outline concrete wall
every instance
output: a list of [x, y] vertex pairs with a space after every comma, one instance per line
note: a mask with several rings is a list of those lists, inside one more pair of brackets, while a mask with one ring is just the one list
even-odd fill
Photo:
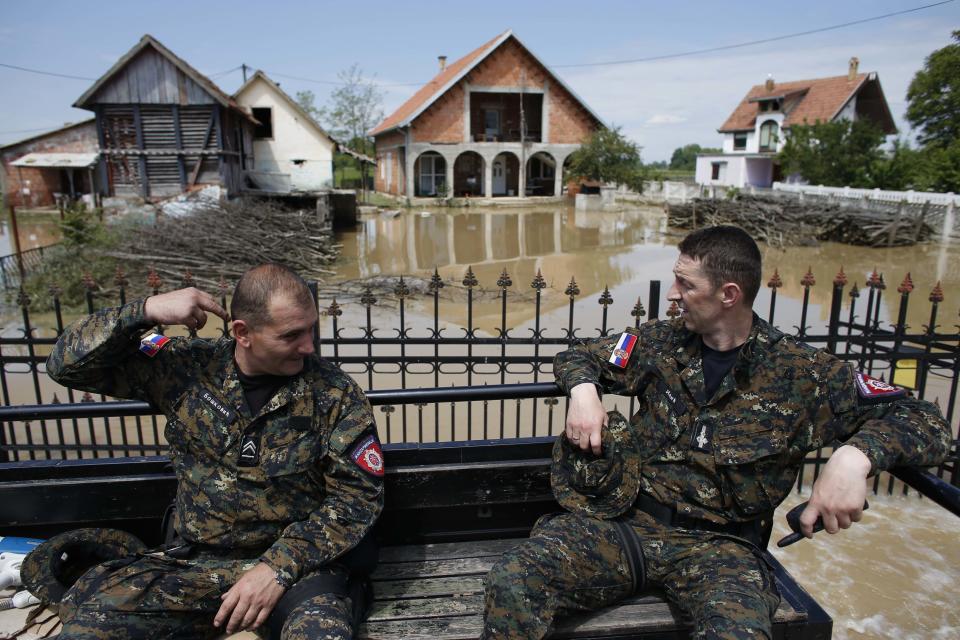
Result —
[[236, 98], [243, 107], [272, 108], [273, 138], [253, 140], [254, 164], [250, 169], [255, 172], [275, 173], [289, 176], [289, 183], [292, 189], [308, 191], [333, 188], [333, 164], [334, 143], [309, 122], [267, 83], [258, 78]]
[[[98, 152], [98, 144], [95, 123], [92, 121], [7, 146], [0, 153], [0, 162], [3, 166], [3, 192], [6, 202], [19, 206], [35, 207], [40, 206], [51, 206], [55, 204], [54, 194], [62, 190], [60, 169], [48, 169], [20, 168], [19, 175], [17, 168], [9, 165], [14, 161], [29, 153], [71, 152], [76, 153]], [[29, 194], [21, 194], [22, 187], [29, 189]], [[78, 171], [74, 174], [79, 178], [80, 173], [86, 174], [86, 170]], [[99, 183], [99, 170], [98, 177], [95, 181]]]

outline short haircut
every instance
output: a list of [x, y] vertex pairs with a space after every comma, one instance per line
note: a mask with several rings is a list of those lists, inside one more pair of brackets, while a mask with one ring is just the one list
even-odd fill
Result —
[[744, 294], [745, 302], [751, 307], [760, 287], [761, 277], [761, 255], [758, 246], [748, 233], [738, 227], [726, 225], [721, 225], [696, 230], [687, 235], [680, 243], [678, 248], [681, 253], [691, 258], [700, 260], [705, 273], [716, 289], [726, 282], [732, 282], [739, 285]]
[[270, 300], [277, 296], [287, 296], [296, 304], [304, 308], [315, 307], [316, 303], [306, 282], [290, 268], [277, 263], [267, 263], [247, 270], [241, 277], [235, 288], [230, 305], [231, 319], [242, 320], [253, 330], [270, 323], [269, 306]]

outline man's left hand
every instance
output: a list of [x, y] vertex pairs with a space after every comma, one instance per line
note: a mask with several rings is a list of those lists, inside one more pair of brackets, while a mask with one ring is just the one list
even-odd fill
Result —
[[261, 562], [246, 572], [242, 576], [221, 598], [223, 602], [214, 619], [214, 627], [221, 627], [227, 618], [226, 633], [232, 633], [242, 630], [254, 630], [264, 622], [285, 591], [277, 582], [274, 570], [268, 565]]
[[814, 525], [818, 517], [822, 518], [824, 529], [831, 534], [850, 527], [852, 523], [860, 521], [866, 496], [866, 480], [872, 467], [869, 458], [857, 448], [846, 445], [835, 450], [824, 467], [822, 473], [814, 485], [808, 505], [800, 517], [801, 529], [806, 537], [812, 537]]

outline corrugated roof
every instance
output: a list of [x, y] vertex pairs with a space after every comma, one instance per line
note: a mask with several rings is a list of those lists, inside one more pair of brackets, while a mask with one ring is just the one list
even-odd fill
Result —
[[399, 127], [408, 125], [481, 62], [511, 37], [537, 61], [554, 80], [559, 84], [593, 117], [600, 123], [604, 124], [602, 119], [559, 77], [555, 74], [527, 47], [513, 34], [512, 30], [507, 30], [446, 67], [371, 131], [369, 136], [375, 136]]
[[44, 168], [89, 168], [98, 162], [99, 153], [83, 153], [53, 152], [51, 153], [28, 153], [10, 164], [17, 167]]
[[[764, 84], [753, 86], [734, 111], [718, 130], [722, 133], [755, 129], [757, 116], [761, 115], [758, 104], [760, 100], [803, 94], [798, 103], [787, 113], [782, 126], [786, 128], [806, 122], [812, 124], [818, 121], [825, 122], [832, 121], [844, 107], [861, 89], [868, 80], [876, 75], [871, 73], [860, 73], [851, 80], [847, 75], [816, 79], [775, 83], [773, 90], [767, 90]], [[884, 127], [888, 123], [881, 123]]]

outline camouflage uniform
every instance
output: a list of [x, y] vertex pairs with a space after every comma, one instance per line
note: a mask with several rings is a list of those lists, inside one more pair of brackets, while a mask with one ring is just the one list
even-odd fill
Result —
[[[485, 638], [542, 638], [550, 629], [556, 613], [600, 608], [630, 595], [637, 580], [622, 531], [625, 523], [635, 535], [646, 562], [646, 584], [664, 588], [669, 598], [694, 620], [696, 638], [769, 638], [779, 597], [759, 547], [727, 531], [768, 529], [773, 509], [788, 495], [806, 453], [839, 440], [858, 448], [872, 461], [871, 474], [899, 465], [929, 466], [943, 461], [951, 438], [946, 424], [933, 404], [908, 397], [869, 403], [857, 392], [852, 368], [829, 354], [801, 344], [754, 316], [753, 328], [736, 361], [711, 399], [706, 396], [698, 336], [685, 328], [681, 320], [654, 322], [627, 331], [639, 337], [624, 369], [607, 362], [620, 336], [588, 341], [557, 355], [554, 364], [558, 384], [567, 392], [580, 383], [596, 383], [603, 392], [636, 397], [640, 407], [631, 420], [642, 453], [639, 495], [631, 508], [613, 521], [569, 513], [538, 522], [529, 540], [504, 556], [487, 578]], [[665, 524], [664, 511], [674, 516]]]
[[[380, 453], [371, 408], [357, 385], [338, 368], [314, 356], [305, 359], [303, 371], [286, 384], [254, 415], [250, 414], [237, 374], [233, 340], [173, 339], [151, 357], [139, 351], [141, 336], [149, 329], [142, 300], [94, 314], [71, 326], [61, 337], [46, 364], [49, 375], [60, 384], [116, 397], [144, 399], [168, 418], [165, 432], [178, 481], [174, 526], [182, 547], [105, 563], [85, 574], [64, 598], [64, 638], [211, 637], [220, 633], [211, 625], [222, 595], [256, 562], [267, 563], [287, 586], [321, 572], [340, 571], [337, 559], [357, 545], [372, 526], [383, 506], [382, 459], [363, 457]], [[327, 595], [308, 601], [286, 620], [284, 638], [349, 637], [350, 602]], [[241, 443], [255, 443], [254, 450], [241, 458]]]

